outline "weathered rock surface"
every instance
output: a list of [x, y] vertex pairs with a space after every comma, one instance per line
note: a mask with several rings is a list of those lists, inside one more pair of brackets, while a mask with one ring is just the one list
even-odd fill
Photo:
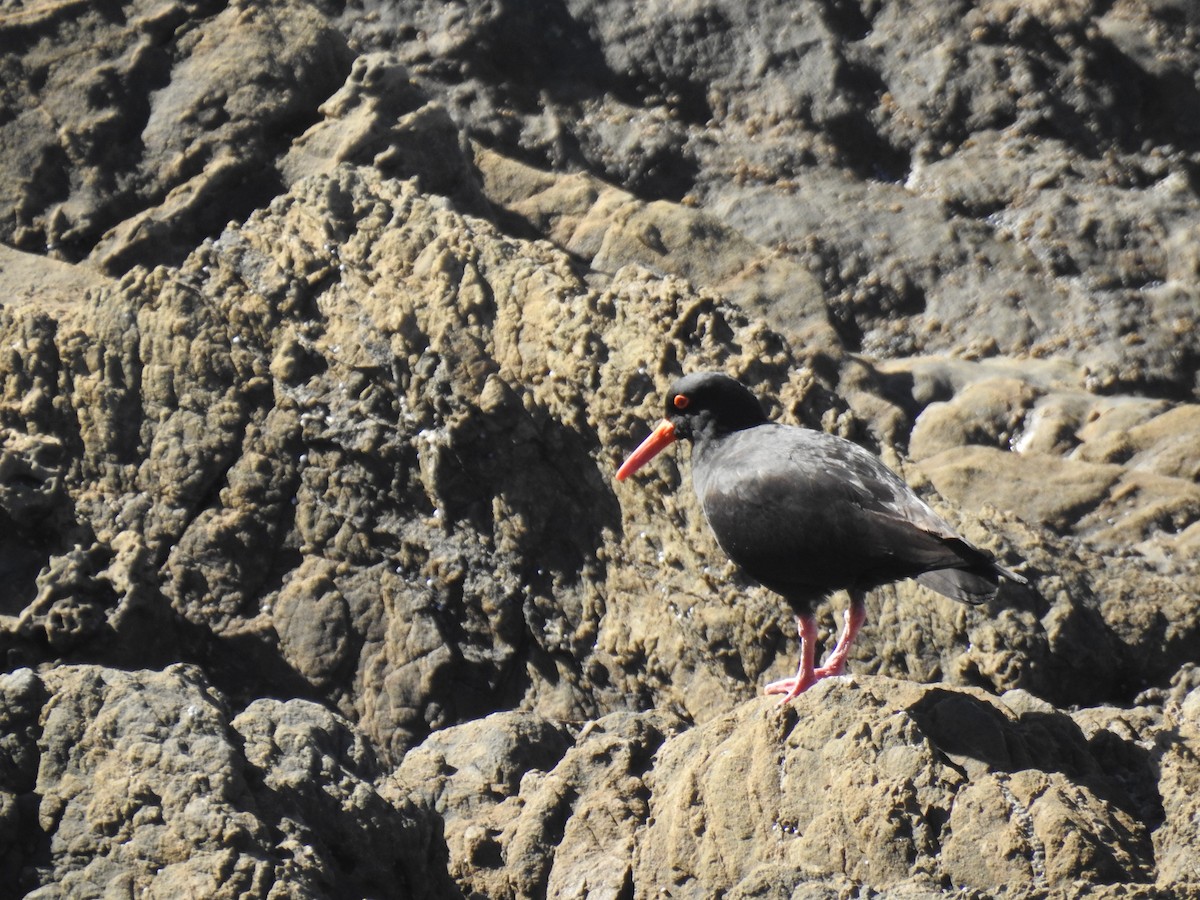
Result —
[[[1200, 896], [1200, 300], [1199, 19], [1188, 4], [539, 3], [136, 3], [115, 10], [78, 4], [13, 6], [0, 21], [0, 797], [0, 894], [21, 896], [488, 897]], [[679, 372], [722, 368], [760, 390], [776, 419], [832, 430], [876, 449], [967, 536], [1030, 578], [982, 608], [961, 607], [907, 583], [875, 592], [850, 677], [822, 684], [782, 711], [756, 696], [760, 684], [794, 666], [794, 633], [781, 602], [724, 563], [687, 485], [686, 449], [620, 486], [611, 473], [660, 412], [662, 391]], [[831, 635], [842, 599], [820, 611]]]
[[676, 896], [716, 896], [764, 881], [764, 868], [778, 888], [834, 879], [874, 886], [885, 893], [907, 885], [931, 891], [952, 887], [995, 893], [1015, 883], [1067, 892], [1074, 883], [1144, 882], [1150, 878], [1153, 852], [1138, 809], [1092, 759], [1082, 733], [1068, 717], [1047, 707], [1015, 710], [979, 694], [872, 679], [862, 683], [847, 679], [823, 684], [795, 706], [782, 710], [762, 699], [673, 740], [663, 749], [652, 776], [651, 820], [639, 844], [634, 876], [640, 884], [656, 884], [669, 872], [668, 890]]
[[61, 666], [39, 677], [26, 668], [0, 677], [7, 740], [5, 750], [6, 888], [34, 889], [27, 896], [46, 898], [113, 895], [234, 897], [271, 894], [441, 897], [453, 889], [445, 878], [435, 824], [410, 804], [386, 802], [372, 784], [379, 772], [373, 751], [346, 721], [313, 702], [258, 699], [235, 717], [198, 670], [177, 664], [161, 672], [125, 672], [93, 666]]

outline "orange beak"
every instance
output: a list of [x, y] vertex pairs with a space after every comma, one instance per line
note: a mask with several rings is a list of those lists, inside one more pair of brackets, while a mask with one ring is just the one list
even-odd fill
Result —
[[669, 420], [663, 419], [654, 430], [633, 452], [620, 467], [616, 474], [616, 480], [622, 481], [642, 467], [665, 448], [675, 441], [675, 427]]

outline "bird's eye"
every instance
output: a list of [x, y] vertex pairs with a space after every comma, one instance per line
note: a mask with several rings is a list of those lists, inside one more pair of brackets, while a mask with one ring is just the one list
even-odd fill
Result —
[[673, 404], [676, 409], [682, 410], [687, 408], [690, 402], [689, 397], [683, 394], [676, 394], [673, 399]]

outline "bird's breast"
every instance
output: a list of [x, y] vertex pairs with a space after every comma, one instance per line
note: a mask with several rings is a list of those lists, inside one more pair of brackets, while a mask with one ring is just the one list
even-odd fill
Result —
[[820, 471], [797, 464], [794, 448], [770, 428], [748, 430], [697, 453], [693, 467], [694, 486], [708, 523], [722, 549], [753, 578], [777, 590], [784, 584], [812, 579], [817, 582], [828, 580], [830, 567], [839, 567], [857, 527], [853, 508], [838, 496], [838, 483], [822, 477]]

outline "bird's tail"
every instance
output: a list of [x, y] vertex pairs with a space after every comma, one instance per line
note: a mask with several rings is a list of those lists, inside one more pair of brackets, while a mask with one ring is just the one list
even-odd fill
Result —
[[933, 570], [919, 574], [915, 578], [920, 584], [956, 601], [972, 604], [980, 604], [990, 599], [996, 594], [1000, 576], [1024, 585], [1028, 583], [1026, 579], [991, 561], [985, 561], [966, 568], [947, 568]]

